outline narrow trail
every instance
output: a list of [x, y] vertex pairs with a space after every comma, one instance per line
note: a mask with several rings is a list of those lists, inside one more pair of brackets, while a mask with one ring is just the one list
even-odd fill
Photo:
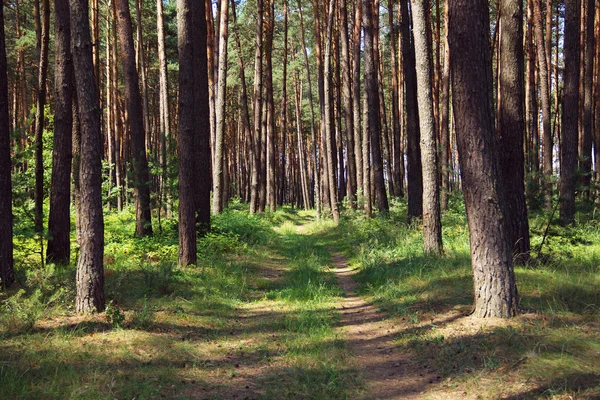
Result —
[[433, 371], [421, 367], [409, 354], [398, 352], [393, 342], [394, 338], [405, 328], [400, 324], [389, 319], [373, 305], [367, 302], [355, 293], [357, 285], [353, 278], [355, 271], [350, 268], [344, 256], [340, 253], [332, 252], [332, 261], [339, 285], [345, 293], [342, 301], [338, 307], [340, 315], [339, 333], [346, 341], [366, 384], [366, 391], [362, 398], [372, 400], [405, 399], [419, 399], [423, 397], [428, 385], [437, 379]]

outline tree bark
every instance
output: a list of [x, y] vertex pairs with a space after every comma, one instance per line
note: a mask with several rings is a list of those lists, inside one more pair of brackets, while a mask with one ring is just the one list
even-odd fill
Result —
[[[551, 208], [552, 196], [551, 178], [553, 170], [552, 162], [553, 158], [553, 139], [551, 127], [551, 110], [550, 91], [551, 87], [549, 75], [548, 60], [545, 35], [543, 29], [543, 24], [541, 8], [541, 0], [533, 0], [536, 44], [539, 67], [540, 85], [542, 112], [542, 173], [542, 181], [545, 200], [546, 208]], [[546, 12], [552, 14], [550, 8]], [[551, 32], [546, 32], [546, 35], [551, 35]], [[521, 50], [521, 60], [523, 55]]]
[[400, 95], [398, 51], [396, 24], [394, 18], [394, 0], [388, 0], [388, 15], [390, 30], [390, 42], [392, 85], [392, 134], [393, 154], [392, 167], [393, 173], [391, 178], [393, 183], [394, 190], [393, 195], [397, 197], [403, 197], [403, 178], [401, 174], [401, 165], [403, 158], [400, 153], [401, 147], [401, 114], [399, 98]]
[[444, 63], [442, 77], [442, 88], [440, 116], [441, 125], [440, 130], [441, 144], [441, 180], [442, 186], [441, 209], [445, 211], [448, 210], [448, 205], [450, 186], [450, 175], [451, 165], [450, 142], [449, 110], [450, 100], [450, 54], [448, 42], [448, 31], [447, 27], [448, 21], [448, 0], [445, 0], [445, 6], [444, 19], [446, 23], [444, 38]]
[[77, 277], [76, 309], [78, 313], [102, 312], [105, 306], [103, 257], [104, 241], [104, 226], [102, 210], [101, 175], [102, 140], [100, 124], [100, 108], [98, 90], [94, 74], [87, 0], [70, 0], [70, 17], [72, 33], [72, 46], [74, 73], [76, 85], [78, 116], [80, 121], [81, 155], [79, 172], [80, 200], [78, 221], [80, 228], [80, 251], [77, 268]]
[[46, 88], [46, 84], [48, 69], [48, 55], [50, 32], [49, 34], [50, 14], [50, 9], [49, 0], [42, 0], [41, 7], [42, 18], [41, 19], [41, 31], [38, 40], [39, 52], [38, 79], [35, 120], [35, 186], [35, 203], [34, 226], [37, 234], [43, 235], [43, 213], [44, 191], [43, 139], [43, 134], [45, 123]]
[[13, 243], [12, 189], [11, 178], [11, 167], [9, 115], [8, 80], [7, 76], [8, 70], [6, 52], [4, 22], [4, 5], [0, 3], [0, 287], [5, 289], [12, 285], [15, 279], [14, 270]]
[[169, 202], [167, 186], [168, 187], [167, 153], [172, 150], [171, 127], [171, 119], [169, 111], [167, 63], [165, 45], [164, 21], [163, 0], [157, 0], [157, 32], [158, 46], [159, 68], [159, 107], [161, 139], [161, 197], [169, 209]]
[[581, 143], [582, 151], [580, 158], [580, 168], [583, 175], [582, 180], [582, 186], [586, 199], [589, 199], [592, 173], [592, 142], [594, 122], [593, 115], [593, 103], [594, 57], [595, 42], [594, 33], [594, 21], [595, 15], [594, 0], [584, 0], [587, 2], [586, 13], [586, 20], [581, 23], [585, 25], [585, 52], [584, 65], [585, 77], [584, 81], [583, 118], [582, 124], [583, 132]]
[[254, 88], [254, 105], [253, 109], [254, 119], [254, 133], [252, 142], [252, 156], [253, 160], [251, 182], [251, 190], [250, 213], [254, 213], [258, 211], [259, 207], [259, 194], [261, 159], [260, 145], [261, 141], [262, 126], [261, 122], [262, 114], [262, 100], [263, 52], [263, 0], [257, 0], [257, 17], [256, 40], [255, 63]]
[[354, 114], [352, 92], [352, 83], [348, 29], [347, 0], [339, 0], [340, 29], [341, 37], [341, 59], [343, 78], [343, 96], [345, 123], [345, 136], [347, 145], [348, 185], [348, 199], [350, 208], [356, 209], [357, 173], [356, 157], [355, 152], [355, 135]]
[[333, 155], [334, 151], [333, 146], [334, 139], [332, 129], [332, 108], [331, 99], [332, 95], [331, 74], [331, 53], [333, 26], [335, 7], [335, 0], [329, 0], [324, 62], [324, 80], [323, 85], [324, 91], [323, 102], [324, 100], [323, 115], [325, 151], [325, 160], [327, 164], [328, 186], [331, 207], [334, 223], [338, 224], [340, 215], [338, 205], [337, 180], [335, 174]]
[[70, 183], [72, 159], [72, 137], [73, 119], [72, 110], [73, 98], [72, 94], [73, 74], [73, 66], [70, 46], [71, 42], [70, 14], [68, 0], [55, 0], [55, 44], [54, 111], [54, 147], [52, 165], [52, 174], [50, 200], [50, 209], [48, 225], [47, 263], [68, 264], [70, 259]]
[[579, 75], [579, 39], [580, 17], [580, 0], [565, 0], [565, 7], [564, 68], [564, 89], [562, 101], [562, 134], [560, 147], [561, 165], [559, 188], [560, 202], [559, 211], [561, 222], [566, 225], [574, 222], [575, 212], [575, 193], [576, 185], [575, 172], [577, 164], [578, 136], [578, 113], [579, 93], [578, 89]]
[[491, 95], [493, 89], [491, 60], [489, 50], [489, 19], [488, 2], [484, 0], [449, 0], [449, 43], [452, 56], [451, 72], [453, 89], [453, 103], [466, 209], [469, 228], [474, 285], [475, 302], [474, 317], [510, 317], [516, 315], [518, 308], [518, 298], [510, 247], [508, 243], [504, 221], [504, 196], [492, 110]]
[[363, 159], [362, 148], [361, 115], [361, 108], [360, 104], [361, 96], [361, 84], [360, 80], [361, 62], [361, 41], [362, 19], [362, 0], [356, 0], [355, 5], [354, 25], [353, 27], [352, 54], [353, 58], [352, 71], [353, 80], [352, 85], [353, 102], [354, 134], [355, 156], [357, 187], [357, 201], [362, 193], [363, 199], [365, 194], [364, 189]]
[[[500, 72], [498, 129], [500, 136], [502, 176], [504, 189], [507, 193], [505, 207], [507, 237], [513, 253], [515, 262], [520, 263], [526, 263], [529, 259], [530, 246], [528, 221], [524, 182], [524, 163], [523, 140], [525, 130], [524, 111], [523, 107], [525, 94], [524, 90], [523, 33], [522, 21], [523, 17], [523, 8], [520, 0], [500, 0], [500, 63], [502, 67]], [[543, 77], [541, 84], [544, 85], [546, 77]], [[545, 63], [545, 56], [539, 60]]]
[[136, 68], [132, 26], [128, 0], [116, 0], [116, 5], [118, 18], [117, 23], [124, 76], [125, 99], [127, 107], [131, 144], [133, 171], [133, 181], [136, 210], [136, 235], [152, 235], [150, 193], [150, 183], [148, 163], [146, 155], [144, 119], [138, 72]]
[[373, 181], [378, 209], [381, 212], [388, 212], [389, 208], [383, 175], [383, 163], [381, 151], [381, 133], [380, 110], [379, 88], [377, 59], [375, 54], [378, 50], [375, 45], [376, 25], [377, 21], [374, 8], [375, 6], [371, 0], [363, 0], [363, 7], [364, 51], [365, 66], [364, 70], [366, 104], [367, 108], [364, 114], [365, 137], [368, 137], [370, 142], [370, 153], [371, 157], [370, 166], [373, 170]]
[[411, 0], [411, 4], [415, 49], [415, 53], [421, 55], [416, 61], [416, 72], [418, 91], [417, 90], [420, 130], [420, 146], [422, 161], [423, 193], [423, 224], [424, 250], [426, 254], [442, 254], [442, 240], [439, 189], [439, 183], [435, 120], [433, 107], [431, 74], [430, 47], [427, 36], [427, 29], [426, 4], [423, 4], [423, 0]]
[[410, 16], [408, 6], [408, 0], [401, 0], [401, 7], [400, 11], [401, 15], [400, 27], [404, 61], [403, 65], [405, 82], [405, 97], [407, 128], [407, 163], [408, 197], [408, 221], [410, 222], [416, 218], [421, 218], [423, 214], [423, 189], [422, 166], [420, 147], [420, 139], [418, 105], [417, 94], [417, 83], [415, 62], [415, 51], [410, 26]]
[[276, 149], [275, 115], [273, 87], [273, 70], [272, 66], [273, 50], [273, 41], [275, 20], [274, 11], [274, 0], [267, 0], [267, 8], [265, 14], [266, 19], [265, 23], [264, 66], [264, 74], [266, 114], [266, 194], [266, 198], [270, 212], [275, 212], [277, 203], [276, 198], [277, 191], [276, 172], [276, 159], [275, 155]]
[[218, 80], [215, 110], [216, 119], [215, 132], [214, 163], [212, 167], [213, 175], [213, 195], [212, 210], [213, 214], [218, 214], [222, 212], [224, 207], [224, 200], [223, 196], [224, 190], [223, 183], [224, 185], [224, 156], [223, 151], [226, 123], [226, 106], [227, 84], [227, 64], [229, 27], [229, 0], [220, 0], [221, 8], [219, 26], [219, 43]]

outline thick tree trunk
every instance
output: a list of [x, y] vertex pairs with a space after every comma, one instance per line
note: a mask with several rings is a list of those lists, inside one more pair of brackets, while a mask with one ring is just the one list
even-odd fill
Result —
[[215, 108], [216, 120], [215, 130], [214, 163], [212, 167], [213, 175], [213, 191], [212, 210], [213, 214], [218, 214], [223, 211], [224, 205], [224, 200], [223, 196], [224, 190], [224, 156], [223, 152], [226, 123], [226, 106], [227, 84], [227, 61], [228, 51], [227, 51], [229, 31], [228, 25], [229, 17], [229, 0], [220, 0], [221, 7], [219, 26], [219, 44], [218, 79], [217, 91]]
[[128, 118], [131, 141], [131, 157], [133, 165], [133, 181], [136, 210], [136, 235], [152, 235], [150, 193], [150, 183], [148, 163], [146, 155], [144, 119], [138, 72], [136, 68], [132, 26], [128, 0], [116, 0], [116, 6], [118, 18], [117, 23], [124, 76], [125, 99], [127, 106]]
[[179, 76], [179, 132], [178, 136], [179, 168], [179, 265], [195, 264], [197, 260], [196, 234], [199, 229], [202, 234], [210, 227], [210, 163], [211, 159], [209, 150], [210, 130], [210, 122], [207, 57], [206, 45], [207, 41], [206, 14], [204, 1], [178, 0], [177, 5], [178, 24]]
[[408, 189], [408, 221], [410, 222], [416, 218], [421, 218], [423, 214], [423, 189], [422, 166], [420, 147], [420, 139], [419, 122], [417, 92], [417, 82], [415, 66], [415, 51], [410, 26], [410, 16], [408, 8], [408, 0], [401, 0], [401, 7], [400, 11], [401, 15], [400, 27], [404, 61], [403, 65], [405, 82], [405, 97], [407, 128], [407, 167]]
[[73, 74], [73, 68], [71, 52], [71, 31], [69, 18], [70, 14], [68, 0], [55, 0], [55, 55], [54, 102], [55, 106], [54, 119], [54, 147], [52, 165], [52, 175], [50, 199], [50, 209], [48, 227], [47, 263], [68, 264], [70, 259], [70, 185], [72, 158], [72, 137], [73, 119], [72, 110], [73, 98], [72, 94]]
[[87, 0], [70, 0], [73, 62], [76, 85], [78, 116], [80, 123], [81, 155], [79, 173], [80, 195], [78, 223], [80, 227], [80, 252], [78, 261], [76, 281], [77, 285], [76, 302], [76, 312], [84, 313], [104, 310], [105, 303], [104, 294], [104, 270], [103, 266], [104, 232], [101, 185], [102, 181], [101, 172], [102, 140], [100, 124], [100, 110], [98, 90], [95, 78], [92, 57], [92, 46], [89, 27], [88, 4]]
[[[525, 129], [524, 112], [523, 107], [525, 94], [524, 90], [523, 33], [522, 23], [523, 15], [523, 8], [520, 0], [500, 0], [500, 63], [502, 67], [500, 72], [498, 128], [500, 135], [501, 161], [503, 186], [506, 193], [505, 212], [507, 237], [517, 263], [526, 263], [529, 259], [530, 246], [528, 221], [524, 182], [524, 163], [523, 140]], [[545, 56], [539, 59], [545, 63]], [[547, 82], [543, 78], [541, 84]]]
[[8, 81], [7, 76], [8, 70], [5, 41], [4, 18], [4, 5], [0, 3], [0, 288], [8, 288], [15, 281], [14, 268], [13, 245], [12, 186], [11, 179], [11, 166], [9, 116]]
[[518, 308], [518, 299], [510, 247], [508, 243], [504, 222], [504, 195], [499, 160], [498, 147], [490, 103], [493, 87], [489, 43], [489, 15], [487, 0], [449, 0], [449, 43], [453, 61], [451, 67], [453, 90], [453, 102], [458, 146], [469, 229], [474, 285], [475, 302], [474, 317], [510, 317], [516, 315]]
[[411, 4], [415, 49], [415, 53], [420, 55], [416, 61], [417, 90], [418, 100], [420, 131], [420, 146], [422, 161], [423, 191], [423, 224], [424, 250], [426, 254], [442, 254], [442, 241], [439, 188], [439, 182], [436, 137], [436, 130], [433, 106], [430, 61], [430, 47], [427, 37], [427, 27], [426, 6], [422, 0], [411, 0]]
[[41, 34], [38, 38], [39, 54], [37, 95], [36, 102], [35, 125], [35, 190], [34, 194], [35, 200], [35, 205], [34, 224], [35, 230], [39, 235], [43, 235], [43, 213], [44, 191], [43, 139], [43, 133], [45, 122], [46, 88], [46, 84], [48, 69], [48, 56], [50, 32], [49, 33], [50, 15], [50, 9], [49, 0], [42, 0], [41, 6], [42, 10], [41, 27]]
[[580, 0], [565, 0], [565, 7], [564, 67], [564, 87], [562, 109], [562, 134], [560, 148], [561, 163], [559, 188], [560, 200], [559, 210], [561, 222], [566, 225], [574, 222], [575, 212], [575, 193], [576, 185], [575, 172], [577, 164], [578, 136], [578, 113], [579, 93], [578, 89], [579, 75], [579, 39], [580, 17]]

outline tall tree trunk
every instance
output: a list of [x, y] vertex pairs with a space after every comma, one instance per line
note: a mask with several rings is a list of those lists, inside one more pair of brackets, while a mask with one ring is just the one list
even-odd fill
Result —
[[559, 210], [561, 222], [566, 225], [574, 222], [575, 212], [575, 191], [576, 187], [575, 172], [577, 164], [578, 136], [578, 113], [579, 93], [578, 89], [579, 75], [579, 39], [580, 17], [580, 0], [565, 0], [565, 21], [564, 54], [564, 87], [562, 109], [562, 134], [560, 146], [561, 166], [559, 187], [560, 203]]
[[179, 265], [195, 264], [197, 260], [196, 241], [197, 229], [204, 233], [210, 226], [210, 154], [209, 150], [210, 130], [210, 119], [208, 81], [207, 42], [207, 30], [205, 5], [204, 1], [177, 0], [178, 25], [179, 75], [179, 132], [177, 137], [179, 157]]
[[441, 144], [441, 174], [442, 186], [441, 207], [443, 211], [448, 210], [448, 205], [450, 186], [450, 169], [451, 165], [449, 121], [450, 85], [450, 52], [448, 42], [448, 0], [445, 0], [445, 4], [444, 19], [446, 23], [444, 38], [444, 62], [442, 78], [442, 88], [440, 117], [441, 125], [440, 130]]
[[334, 14], [335, 10], [335, 0], [330, 0], [328, 10], [324, 65], [324, 80], [323, 84], [324, 90], [324, 101], [323, 116], [324, 132], [325, 136], [324, 140], [325, 144], [325, 161], [327, 165], [327, 170], [329, 186], [328, 188], [332, 213], [335, 225], [339, 222], [340, 215], [338, 205], [337, 180], [335, 175], [335, 171], [333, 159], [333, 152], [334, 154], [333, 143], [334, 139], [332, 129], [333, 124], [331, 119], [332, 115], [331, 92], [332, 91], [331, 84], [331, 54]]
[[217, 94], [215, 108], [216, 119], [215, 132], [214, 163], [212, 167], [213, 175], [213, 195], [212, 210], [213, 214], [218, 214], [223, 211], [224, 205], [224, 200], [223, 196], [224, 188], [224, 156], [223, 151], [226, 123], [227, 59], [228, 53], [227, 49], [229, 32], [228, 24], [229, 18], [229, 0], [220, 0], [221, 7], [219, 26], [219, 46], [218, 77]]
[[304, 34], [303, 14], [300, 0], [298, 0], [298, 10], [300, 26], [301, 44], [308, 86], [309, 109], [311, 118], [311, 128], [312, 150], [311, 155], [314, 168], [315, 193], [316, 197], [315, 201], [317, 218], [320, 218], [321, 214], [321, 178], [318, 157], [318, 146], [317, 133], [314, 110], [312, 85], [312, 81], [310, 73], [310, 67], [306, 42]]
[[[548, 57], [546, 53], [546, 42], [543, 30], [543, 25], [541, 7], [541, 0], [533, 0], [536, 44], [539, 67], [540, 87], [542, 111], [542, 147], [543, 151], [542, 168], [542, 181], [546, 207], [550, 209], [552, 200], [551, 179], [553, 167], [552, 168], [553, 150], [553, 139], [551, 127], [551, 121], [550, 80], [548, 71]], [[522, 49], [519, 52], [519, 63], [523, 56]], [[546, 12], [552, 14], [550, 8]], [[551, 36], [551, 32], [546, 32], [546, 34]], [[512, 64], [508, 64], [509, 69]], [[521, 36], [518, 40], [522, 40]]]
[[407, 128], [407, 167], [408, 189], [408, 218], [409, 222], [416, 218], [421, 218], [423, 214], [423, 189], [422, 166], [420, 147], [420, 140], [419, 121], [417, 93], [417, 82], [415, 66], [415, 51], [410, 26], [410, 16], [408, 8], [408, 0], [401, 0], [401, 19], [400, 24], [404, 63], [403, 63], [405, 82], [405, 97]]
[[266, 189], [266, 198], [270, 212], [276, 212], [276, 196], [277, 192], [276, 173], [276, 159], [275, 155], [276, 149], [275, 115], [274, 106], [273, 81], [272, 55], [273, 51], [273, 40], [275, 19], [274, 12], [274, 0], [267, 0], [267, 8], [265, 14], [266, 19], [265, 24], [265, 38], [264, 69], [266, 116]]
[[442, 254], [442, 238], [441, 225], [438, 169], [435, 120], [434, 115], [432, 93], [432, 72], [430, 68], [430, 47], [427, 36], [427, 27], [426, 6], [422, 0], [411, 0], [411, 6], [415, 47], [415, 53], [421, 55], [416, 61], [417, 90], [418, 100], [420, 131], [420, 146], [422, 161], [423, 191], [423, 224], [424, 250], [426, 254]]
[[504, 198], [497, 142], [492, 114], [491, 94], [493, 90], [492, 68], [489, 50], [489, 13], [487, 0], [449, 0], [449, 43], [453, 61], [451, 67], [453, 90], [453, 106], [455, 114], [457, 137], [469, 231], [474, 283], [475, 304], [474, 317], [510, 317], [516, 315], [518, 308], [518, 298], [510, 247], [508, 243], [504, 219]]
[[70, 259], [70, 183], [72, 159], [72, 137], [73, 119], [72, 110], [73, 98], [72, 94], [73, 74], [73, 66], [70, 46], [71, 42], [70, 14], [68, 0], [55, 0], [55, 53], [54, 102], [55, 106], [54, 119], [54, 147], [52, 165], [52, 175], [50, 199], [50, 209], [48, 227], [47, 263], [68, 264]]
[[392, 85], [392, 131], [393, 153], [392, 168], [393, 172], [391, 178], [394, 190], [393, 195], [396, 197], [403, 197], [403, 180], [401, 174], [401, 168], [400, 164], [403, 160], [400, 153], [401, 147], [401, 114], [399, 98], [400, 94], [399, 75], [398, 48], [397, 41], [398, 37], [396, 29], [396, 23], [394, 17], [394, 0], [388, 0], [388, 12], [390, 35], [390, 42]]
[[360, 70], [361, 58], [361, 41], [362, 19], [362, 0], [356, 0], [355, 5], [355, 11], [352, 38], [352, 74], [353, 78], [352, 87], [352, 91], [354, 127], [354, 142], [355, 148], [354, 150], [355, 156], [357, 187], [357, 200], [361, 192], [364, 197], [364, 186], [362, 146], [361, 119], [361, 108], [360, 104], [361, 94]]
[[375, 35], [377, 22], [375, 7], [371, 0], [364, 0], [363, 5], [364, 52], [365, 64], [365, 69], [364, 73], [365, 81], [365, 90], [367, 109], [364, 114], [366, 119], [364, 122], [365, 128], [365, 138], [369, 137], [371, 154], [372, 159], [370, 163], [373, 170], [375, 193], [379, 212], [388, 212], [389, 208], [383, 175], [383, 163], [381, 151], [381, 133], [379, 87], [377, 58], [375, 52], [377, 52]]
[[595, 47], [594, 28], [594, 20], [596, 11], [594, 7], [595, 0], [584, 0], [587, 2], [586, 13], [586, 20], [581, 22], [585, 25], [585, 54], [584, 65], [585, 77], [584, 82], [583, 119], [582, 123], [583, 129], [582, 146], [582, 153], [580, 159], [581, 164], [580, 168], [583, 175], [582, 179], [583, 189], [585, 196], [589, 200], [592, 170], [592, 141], [594, 120], [593, 119], [593, 91], [594, 69], [594, 51]]
[[137, 65], [142, 103], [144, 130], [146, 132], [145, 139], [145, 147], [147, 152], [152, 152], [151, 139], [151, 133], [148, 94], [147, 76], [146, 59], [144, 49], [144, 45], [142, 25], [143, 0], [136, 0], [136, 53]]
[[[45, 124], [44, 111], [46, 103], [46, 82], [48, 70], [48, 52], [50, 33], [49, 34], [50, 14], [50, 9], [49, 0], [42, 0], [41, 7], [42, 18], [41, 21], [41, 34], [38, 39], [40, 48], [38, 70], [38, 79], [35, 120], [35, 205], [34, 224], [35, 230], [39, 235], [43, 235], [43, 213], [44, 191], [43, 139], [43, 132]], [[42, 243], [44, 239], [40, 239]]]
[[7, 75], [8, 70], [5, 41], [4, 18], [4, 5], [0, 3], [0, 217], [0, 287], [5, 288], [11, 286], [15, 279], [14, 270], [13, 243], [12, 189], [11, 178], [11, 166], [9, 116], [8, 81]]
[[349, 204], [352, 209], [356, 209], [357, 173], [357, 168], [355, 150], [355, 122], [353, 105], [352, 90], [352, 82], [348, 28], [347, 4], [347, 0], [339, 0], [340, 29], [341, 37], [341, 59], [343, 78], [343, 96], [346, 133], [348, 176], [348, 196]]
[[171, 127], [171, 123], [169, 109], [167, 64], [165, 44], [164, 21], [163, 0], [157, 0], [157, 32], [158, 46], [159, 68], [159, 106], [161, 141], [161, 183], [162, 191], [161, 195], [162, 199], [167, 205], [167, 209], [169, 209], [168, 184], [167, 154], [172, 150]]
[[[500, 73], [498, 128], [500, 134], [501, 162], [503, 186], [507, 194], [505, 205], [505, 219], [507, 238], [517, 263], [526, 263], [529, 259], [530, 245], [527, 212], [524, 183], [524, 163], [523, 140], [525, 129], [524, 112], [523, 107], [525, 94], [524, 90], [523, 35], [522, 21], [523, 17], [523, 8], [521, 0], [500, 0], [500, 63], [502, 67]], [[540, 61], [545, 63], [545, 55]], [[545, 85], [543, 77], [541, 84]]]
[[138, 73], [136, 68], [132, 26], [128, 0], [116, 0], [116, 5], [118, 17], [117, 23], [124, 76], [125, 99], [127, 107], [131, 143], [133, 170], [133, 181], [136, 210], [136, 235], [152, 235], [150, 192], [150, 183], [148, 163], [146, 155], [145, 139], [146, 135], [143, 119], [144, 118]]
[[94, 74], [87, 0], [70, 0], [70, 18], [72, 33], [72, 46], [74, 73], [76, 85], [78, 116], [80, 120], [81, 155], [79, 172], [80, 196], [78, 223], [80, 227], [80, 251], [77, 268], [76, 310], [81, 313], [103, 311], [105, 306], [103, 257], [104, 243], [104, 226], [102, 210], [101, 175], [102, 139], [100, 125], [100, 108], [98, 90]]
[[255, 64], [254, 87], [254, 105], [253, 109], [254, 119], [254, 131], [252, 143], [252, 156], [253, 160], [251, 182], [251, 190], [250, 213], [256, 213], [259, 209], [259, 193], [261, 161], [261, 149], [262, 123], [261, 125], [262, 111], [263, 61], [263, 0], [257, 0], [257, 18], [256, 39]]

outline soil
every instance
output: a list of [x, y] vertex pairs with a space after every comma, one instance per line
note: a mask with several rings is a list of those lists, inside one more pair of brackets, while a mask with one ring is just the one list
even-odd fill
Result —
[[342, 303], [338, 307], [341, 317], [339, 328], [340, 336], [345, 338], [366, 383], [365, 393], [362, 398], [371, 400], [405, 399], [421, 399], [431, 383], [438, 380], [434, 371], [425, 369], [416, 362], [410, 354], [398, 352], [393, 342], [394, 338], [405, 328], [400, 322], [390, 320], [372, 304], [367, 302], [356, 294], [356, 283], [352, 277], [356, 272], [349, 267], [345, 257], [339, 253], [332, 253], [332, 261], [339, 285], [345, 292]]

